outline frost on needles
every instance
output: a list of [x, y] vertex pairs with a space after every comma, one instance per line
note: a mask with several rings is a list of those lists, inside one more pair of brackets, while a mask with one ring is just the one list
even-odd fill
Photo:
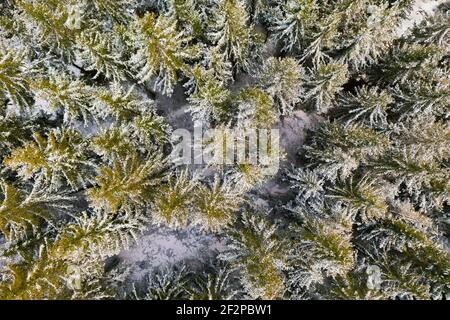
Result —
[[[436, 299], [447, 298], [450, 289], [449, 222], [450, 172], [449, 114], [450, 100], [450, 2], [434, 0], [413, 24], [408, 23], [425, 2], [410, 0], [80, 0], [5, 0], [0, 3], [0, 299]], [[285, 151], [277, 174], [264, 165], [235, 163], [209, 166], [175, 166], [169, 156], [175, 143], [170, 133], [193, 121], [224, 135], [227, 129], [284, 129], [294, 122], [303, 126], [299, 114], [315, 119], [301, 147], [290, 145], [289, 130], [280, 136]], [[179, 232], [190, 229], [220, 240], [220, 246], [201, 257], [146, 270], [146, 276], [138, 281], [133, 275], [133, 266], [116, 257], [137, 244], [143, 234], [154, 228]], [[173, 107], [182, 100], [185, 122], [179, 121]]]

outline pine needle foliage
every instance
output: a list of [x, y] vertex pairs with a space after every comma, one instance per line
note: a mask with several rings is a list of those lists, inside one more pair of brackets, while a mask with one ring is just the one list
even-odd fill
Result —
[[[9, 0], [0, 2], [0, 299], [108, 299], [112, 298], [167, 299], [447, 299], [450, 288], [448, 209], [450, 204], [449, 87], [450, 4], [446, 1], [384, 0], [147, 0]], [[172, 132], [196, 133], [199, 128], [210, 129], [201, 145], [202, 156], [219, 149], [216, 162], [193, 164], [172, 163], [172, 152], [179, 146]], [[254, 130], [260, 135], [267, 130], [280, 130], [268, 140], [280, 137], [280, 151], [273, 145], [266, 156], [258, 150], [259, 164], [239, 160], [236, 153], [229, 164], [221, 156], [235, 151], [249, 159], [249, 150], [235, 150], [244, 146], [257, 147], [259, 142], [233, 137], [241, 146], [223, 149], [228, 133]], [[201, 255], [191, 256], [197, 250], [167, 250], [175, 264], [161, 265], [161, 258], [138, 264], [131, 248], [147, 255], [159, 243], [139, 244], [142, 232], [151, 237], [156, 231], [169, 246], [192, 236], [201, 246]], [[165, 241], [165, 237], [177, 237], [177, 241]]]
[[47, 137], [43, 136], [38, 133], [34, 133], [33, 137], [33, 141], [27, 143], [22, 147], [13, 150], [10, 155], [5, 158], [3, 162], [5, 166], [17, 171], [19, 175], [25, 179], [29, 179], [39, 177], [43, 177], [52, 184], [55, 188], [64, 183], [75, 189], [86, 182], [86, 177], [83, 177], [81, 170], [87, 170], [91, 165], [84, 151], [86, 144], [82, 137], [77, 131], [69, 129], [57, 129], [48, 133]]
[[190, 44], [190, 37], [183, 32], [177, 32], [175, 21], [161, 15], [157, 16], [152, 13], [146, 13], [144, 17], [140, 18], [136, 21], [135, 29], [137, 50], [136, 54], [134, 58], [137, 63], [142, 66], [137, 76], [140, 81], [144, 82], [153, 76], [157, 77], [155, 83], [155, 88], [161, 88], [163, 92], [170, 95], [174, 86], [178, 79], [178, 72], [189, 73], [189, 68], [185, 60], [195, 58], [197, 54], [195, 46]]
[[129, 154], [112, 160], [111, 165], [99, 167], [95, 182], [96, 187], [87, 190], [87, 197], [90, 202], [95, 208], [104, 210], [109, 213], [114, 214], [120, 210], [124, 210], [130, 212], [145, 206], [149, 197], [149, 193], [152, 187], [158, 184], [164, 171], [164, 164], [161, 159], [157, 154], [147, 159], [141, 159], [138, 154]]
[[284, 265], [283, 248], [282, 243], [277, 237], [275, 225], [270, 225], [266, 219], [254, 213], [243, 213], [241, 228], [232, 230], [229, 234], [230, 239], [229, 250], [223, 254], [223, 259], [229, 261], [242, 271], [241, 280], [246, 291], [252, 299], [273, 299], [281, 298], [284, 293], [284, 279], [281, 271]]

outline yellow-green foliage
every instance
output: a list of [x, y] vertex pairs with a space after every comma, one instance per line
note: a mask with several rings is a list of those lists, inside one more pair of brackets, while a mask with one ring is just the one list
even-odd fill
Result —
[[346, 64], [334, 63], [329, 63], [327, 64], [321, 64], [317, 66], [307, 84], [306, 84], [309, 90], [305, 97], [313, 102], [318, 112], [326, 112], [331, 106], [335, 98], [335, 95], [344, 89], [342, 86], [348, 81], [348, 68]]
[[61, 228], [55, 238], [46, 238], [33, 254], [26, 255], [19, 261], [9, 266], [4, 273], [6, 280], [0, 283], [0, 298], [5, 299], [71, 299], [106, 298], [111, 294], [106, 284], [115, 279], [105, 272], [102, 259], [117, 254], [120, 250], [127, 249], [133, 242], [137, 234], [142, 231], [144, 221], [141, 218], [129, 215], [123, 215], [112, 218], [108, 213], [100, 212], [83, 213], [72, 222]]
[[186, 28], [189, 33], [193, 35], [199, 36], [202, 32], [204, 27], [203, 22], [203, 18], [200, 12], [202, 8], [203, 3], [192, 0], [169, 0], [167, 4], [168, 8], [168, 14], [172, 20], [176, 20], [179, 26]]
[[10, 155], [5, 158], [3, 162], [5, 166], [17, 171], [20, 176], [26, 179], [42, 176], [55, 187], [61, 186], [64, 182], [74, 188], [84, 183], [87, 177], [81, 170], [89, 168], [91, 164], [87, 158], [85, 152], [85, 143], [78, 131], [62, 129], [52, 131], [45, 137], [38, 133], [33, 134], [34, 141], [26, 143], [23, 147], [18, 148], [12, 151]]
[[51, 211], [57, 209], [66, 209], [65, 202], [71, 198], [57, 195], [48, 195], [44, 187], [37, 182], [35, 186], [28, 194], [7, 183], [3, 182], [1, 186], [0, 225], [0, 231], [6, 239], [11, 240], [24, 238], [29, 235], [34, 234], [39, 232], [42, 226], [44, 221], [51, 219]]
[[229, 250], [225, 252], [224, 257], [241, 270], [243, 284], [250, 297], [254, 299], [278, 299], [282, 298], [285, 290], [284, 283], [284, 279], [281, 271], [285, 263], [283, 242], [278, 237], [276, 233], [276, 226], [271, 224], [264, 218], [253, 212], [245, 212], [242, 218], [242, 227], [229, 231], [230, 238]]
[[[239, 68], [249, 69], [250, 65], [248, 56], [252, 47], [258, 46], [258, 35], [251, 32], [253, 27], [249, 25], [249, 18], [244, 5], [240, 0], [222, 0], [218, 2], [218, 6], [214, 8], [212, 19], [213, 19], [213, 31], [209, 34], [215, 43], [216, 47], [221, 54], [227, 59], [235, 64]], [[257, 53], [256, 50], [253, 54]]]
[[195, 190], [194, 202], [193, 206], [194, 214], [197, 218], [200, 227], [207, 230], [218, 231], [222, 230], [226, 226], [235, 220], [239, 206], [241, 201], [240, 198], [242, 195], [234, 183], [227, 181], [220, 182], [220, 177], [216, 176], [211, 186], [201, 185]]
[[94, 137], [92, 139], [92, 147], [95, 152], [100, 155], [108, 159], [111, 159], [117, 157], [124, 159], [128, 155], [133, 153], [135, 147], [130, 139], [128, 127], [119, 128], [115, 127], [104, 130]]
[[227, 118], [227, 111], [229, 111], [231, 102], [231, 92], [225, 87], [224, 82], [225, 79], [217, 79], [211, 70], [206, 71], [197, 66], [192, 71], [192, 75], [194, 86], [192, 94], [188, 100], [194, 104], [191, 108], [194, 118], [199, 119], [205, 118], [217, 121], [221, 121]]
[[187, 170], [182, 171], [167, 177], [167, 182], [159, 187], [155, 190], [154, 201], [151, 208], [151, 213], [153, 218], [156, 222], [171, 226], [178, 227], [186, 226], [189, 220], [191, 211], [191, 205], [194, 199], [193, 196], [193, 192], [196, 192], [197, 182], [195, 178], [191, 178]]
[[172, 90], [178, 79], [177, 72], [189, 73], [189, 68], [184, 60], [194, 58], [197, 54], [197, 48], [189, 44], [191, 39], [186, 33], [177, 31], [175, 21], [167, 18], [162, 15], [158, 16], [153, 13], [146, 13], [143, 17], [136, 20], [135, 27], [135, 31], [139, 46], [137, 51], [136, 60], [141, 66], [140, 72], [137, 76], [140, 81], [144, 82], [154, 76], [158, 76], [156, 86], [162, 89], [165, 93], [171, 94]]
[[152, 111], [147, 111], [144, 115], [136, 117], [133, 122], [133, 129], [135, 137], [141, 141], [144, 145], [151, 146], [156, 143], [157, 145], [162, 144], [168, 140], [168, 135], [171, 131], [170, 126], [166, 123], [164, 118], [158, 115]]
[[300, 102], [303, 89], [302, 86], [304, 72], [298, 61], [292, 58], [276, 58], [272, 57], [265, 61], [264, 67], [259, 77], [260, 84], [264, 91], [270, 94], [278, 105], [280, 114], [285, 115], [289, 115], [293, 110], [296, 104]]
[[31, 22], [30, 27], [37, 32], [41, 45], [48, 46], [52, 49], [57, 49], [69, 56], [71, 56], [71, 47], [75, 39], [75, 34], [70, 26], [66, 23], [69, 17], [69, 11], [70, 5], [65, 5], [59, 1], [53, 0], [40, 1], [38, 0], [18, 0], [14, 3], [21, 12], [20, 16], [23, 20]]
[[240, 115], [242, 123], [241, 125], [245, 127], [250, 125], [250, 123], [260, 128], [270, 128], [278, 119], [277, 111], [272, 97], [262, 89], [252, 88], [241, 90], [240, 95]]
[[97, 114], [105, 118], [109, 116], [114, 116], [119, 121], [124, 121], [132, 119], [134, 116], [138, 115], [140, 110], [144, 103], [138, 100], [134, 93], [134, 87], [132, 87], [126, 92], [121, 86], [116, 83], [109, 90], [103, 89], [98, 90], [94, 93], [95, 99], [93, 106], [95, 109]]
[[345, 178], [361, 164], [367, 163], [371, 160], [377, 159], [389, 147], [390, 142], [387, 136], [382, 133], [380, 133], [369, 127], [354, 124], [346, 126], [338, 123], [325, 123], [318, 128], [312, 144], [307, 146], [308, 150], [307, 156], [317, 163], [329, 177], [334, 178], [338, 176]]
[[[382, 255], [380, 267], [384, 269], [387, 277], [391, 282], [386, 289], [392, 296], [400, 295], [408, 298], [419, 297], [425, 299], [432, 297], [438, 297], [440, 292], [444, 291], [450, 286], [450, 271], [449, 254], [439, 242], [439, 231], [433, 220], [422, 213], [415, 210], [410, 203], [395, 203], [394, 207], [388, 216], [380, 220], [378, 224], [374, 226], [365, 239], [372, 238], [384, 248]], [[401, 251], [401, 257], [395, 259], [392, 257]]]
[[11, 50], [5, 50], [0, 44], [0, 100], [9, 99], [13, 103], [21, 107], [29, 105], [29, 79], [26, 75], [31, 75], [31, 72], [27, 71], [24, 63], [25, 55], [24, 53], [18, 53]]
[[335, 272], [344, 274], [353, 267], [354, 261], [352, 246], [350, 239], [349, 229], [336, 224], [328, 226], [325, 221], [319, 221], [312, 218], [306, 222], [300, 236], [305, 247], [304, 250], [307, 251], [311, 250], [308, 254], [324, 257], [336, 262], [342, 269], [337, 271]]
[[[82, 299], [131, 297], [152, 299], [444, 299], [450, 291], [450, 272], [448, 240], [448, 208], [450, 203], [449, 82], [450, 6], [442, 1], [386, 0], [80, 0], [0, 0], [0, 299]], [[148, 230], [145, 240], [156, 237], [186, 237], [180, 245], [196, 242], [195, 248], [167, 248], [179, 266], [158, 267], [161, 259], [139, 262], [135, 259], [154, 252], [155, 243], [140, 243], [135, 251], [128, 251], [143, 230]], [[188, 151], [188, 133], [194, 133], [194, 163], [183, 164], [172, 156], [178, 151]], [[149, 271], [148, 282], [140, 278]], [[205, 139], [198, 139], [201, 128]], [[423, 8], [427, 14], [416, 15]]]
[[355, 214], [360, 213], [364, 219], [369, 219], [383, 217], [387, 211], [387, 207], [383, 187], [376, 180], [372, 180], [368, 177], [365, 177], [355, 183], [351, 177], [350, 180], [330, 189], [330, 197], [343, 203], [351, 213]]
[[125, 9], [128, 7], [132, 6], [133, 1], [127, 0], [92, 0], [94, 1], [89, 1], [95, 8], [99, 13], [104, 15], [108, 18], [112, 18], [115, 22], [124, 22], [130, 18], [128, 13]]
[[155, 187], [160, 183], [165, 166], [164, 162], [155, 150], [155, 154], [151, 155], [148, 159], [142, 159], [137, 153], [132, 153], [125, 156], [115, 158], [110, 165], [100, 166], [97, 170], [97, 175], [94, 180], [95, 186], [86, 192], [88, 199], [92, 206], [99, 209], [104, 209], [107, 213], [115, 214], [120, 210], [124, 210], [128, 212], [142, 208], [147, 204], [150, 198], [155, 191]]
[[299, 241], [293, 248], [292, 252], [296, 254], [291, 255], [289, 268], [291, 275], [290, 280], [298, 286], [307, 288], [319, 284], [323, 283], [326, 277], [345, 277], [355, 266], [356, 259], [352, 242], [351, 223], [348, 219], [336, 212], [331, 212], [335, 214], [331, 217], [320, 217], [320, 215], [315, 216], [308, 214], [304, 216], [304, 221], [299, 229], [294, 228], [294, 232], [298, 235]]
[[87, 71], [94, 70], [98, 73], [93, 78], [97, 78], [100, 74], [104, 74], [106, 78], [115, 80], [116, 81], [125, 80], [127, 76], [130, 76], [130, 72], [126, 70], [126, 65], [122, 60], [120, 49], [114, 45], [114, 34], [105, 34], [94, 31], [90, 31], [86, 32], [82, 32], [76, 40], [77, 44], [82, 50], [82, 58], [87, 61], [88, 64]]
[[14, 116], [10, 116], [6, 117], [0, 116], [0, 154], [1, 160], [13, 149], [20, 146], [23, 142], [27, 140], [31, 134], [31, 126], [29, 122], [24, 122], [20, 117]]
[[48, 103], [48, 107], [52, 110], [64, 109], [66, 121], [80, 117], [86, 122], [92, 114], [91, 98], [92, 96], [91, 88], [79, 80], [73, 80], [69, 77], [65, 75], [55, 75], [48, 79], [43, 78], [34, 80], [31, 83], [31, 87], [35, 95], [36, 99], [40, 99], [44, 100]]

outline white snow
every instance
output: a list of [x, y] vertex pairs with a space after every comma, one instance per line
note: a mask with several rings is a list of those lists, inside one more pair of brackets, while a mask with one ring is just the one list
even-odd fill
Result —
[[213, 254], [224, 250], [225, 246], [222, 240], [214, 235], [201, 232], [195, 228], [191, 227], [185, 230], [175, 230], [164, 227], [152, 227], [139, 241], [134, 247], [119, 254], [119, 258], [127, 265], [131, 268], [131, 279], [137, 281], [144, 278], [153, 269], [161, 266], [185, 263], [191, 266], [206, 259]]
[[407, 18], [403, 20], [403, 21], [396, 31], [398, 37], [399, 37], [407, 33], [412, 28], [417, 24], [418, 24], [428, 15], [432, 14], [435, 9], [441, 4], [447, 1], [445, 0], [416, 0], [414, 4], [411, 12]]

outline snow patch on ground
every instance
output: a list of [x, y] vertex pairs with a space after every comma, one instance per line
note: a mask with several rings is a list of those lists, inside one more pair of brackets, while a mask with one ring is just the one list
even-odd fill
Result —
[[302, 146], [305, 140], [306, 136], [306, 131], [314, 128], [317, 123], [320, 119], [320, 117], [314, 114], [308, 114], [301, 110], [299, 110], [294, 112], [291, 116], [285, 118], [275, 127], [280, 130], [280, 144], [283, 150], [286, 154], [285, 162], [295, 163], [297, 158], [297, 153]]
[[298, 157], [297, 155], [304, 143], [307, 135], [307, 131], [312, 129], [321, 121], [320, 117], [314, 114], [309, 114], [301, 110], [299, 110], [294, 112], [291, 116], [285, 118], [277, 124], [275, 128], [279, 130], [280, 134], [280, 146], [285, 157], [280, 163], [280, 167], [277, 176], [258, 187], [257, 193], [262, 197], [269, 199], [277, 198], [278, 199], [289, 194], [290, 190], [289, 185], [283, 181], [282, 177], [286, 171], [293, 165], [297, 165]]
[[195, 267], [200, 261], [204, 261], [216, 252], [224, 251], [225, 246], [224, 241], [215, 235], [202, 232], [195, 228], [191, 227], [185, 230], [175, 230], [164, 227], [152, 227], [140, 238], [138, 243], [134, 247], [119, 254], [118, 258], [126, 265], [131, 268], [131, 280], [136, 281], [142, 280], [154, 269], [163, 266], [177, 264], [187, 264], [191, 267]]
[[176, 85], [171, 96], [168, 96], [157, 93], [155, 101], [158, 109], [160, 111], [164, 114], [166, 120], [174, 130], [180, 128], [190, 130], [188, 131], [193, 131], [194, 125], [191, 115], [189, 111], [189, 103], [187, 100], [185, 93], [185, 88], [181, 85]]

